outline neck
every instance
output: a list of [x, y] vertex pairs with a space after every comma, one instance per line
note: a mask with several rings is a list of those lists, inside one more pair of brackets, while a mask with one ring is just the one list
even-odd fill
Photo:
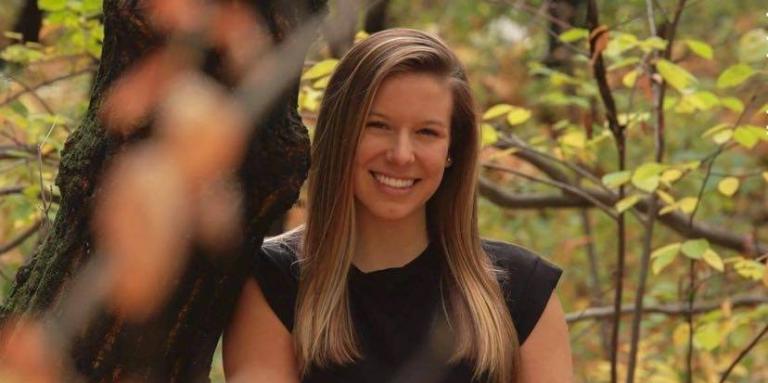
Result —
[[387, 268], [400, 267], [408, 263], [417, 257], [427, 247], [428, 239], [426, 224], [426, 214], [424, 209], [409, 216], [395, 221], [389, 220], [383, 220], [373, 216], [363, 209], [358, 208], [356, 216], [356, 245], [353, 263], [358, 269], [364, 272], [369, 272]]

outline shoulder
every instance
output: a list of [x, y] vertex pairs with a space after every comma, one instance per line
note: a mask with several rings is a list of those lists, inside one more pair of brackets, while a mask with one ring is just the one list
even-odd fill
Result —
[[298, 243], [294, 238], [282, 236], [265, 239], [258, 253], [251, 258], [251, 274], [258, 284], [269, 306], [288, 330], [292, 331], [296, 298], [298, 293], [299, 268], [297, 255]]
[[563, 272], [561, 268], [530, 250], [522, 246], [506, 242], [488, 239], [482, 239], [482, 248], [487, 254], [498, 271], [497, 277], [518, 334], [520, 345], [524, 342], [535, 326], [542, 314]]

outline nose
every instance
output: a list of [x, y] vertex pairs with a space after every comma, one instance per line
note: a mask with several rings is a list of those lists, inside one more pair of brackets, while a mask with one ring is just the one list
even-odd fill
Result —
[[396, 165], [406, 165], [412, 163], [415, 159], [415, 155], [410, 135], [406, 132], [401, 132], [401, 133], [393, 137], [394, 138], [390, 148], [387, 152], [387, 160]]

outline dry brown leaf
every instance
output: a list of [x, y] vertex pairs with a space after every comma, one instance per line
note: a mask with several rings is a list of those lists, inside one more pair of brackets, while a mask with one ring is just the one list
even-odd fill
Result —
[[605, 25], [600, 25], [591, 31], [590, 36], [589, 36], [592, 55], [590, 62], [593, 67], [597, 59], [602, 53], [605, 48], [606, 48], [609, 41], [609, 28]]
[[0, 347], [0, 380], [4, 382], [47, 383], [53, 383], [61, 381], [60, 376], [60, 360], [54, 353], [55, 348], [50, 345], [46, 338], [45, 330], [39, 322], [23, 319], [10, 319], [6, 323], [0, 332], [1, 343]]
[[246, 141], [246, 118], [238, 103], [219, 85], [212, 80], [201, 75], [191, 73], [180, 77], [169, 89], [168, 96], [160, 108], [157, 123], [158, 133], [164, 148], [175, 160], [192, 189], [197, 190], [207, 183], [219, 178], [221, 174], [233, 171], [242, 158]]
[[116, 82], [107, 92], [99, 114], [109, 130], [126, 136], [134, 132], [153, 109], [160, 101], [169, 83], [183, 67], [181, 60], [174, 54], [166, 49], [150, 55], [121, 77]]
[[185, 238], [190, 226], [189, 197], [179, 168], [171, 157], [155, 144], [145, 144], [120, 158], [105, 179], [99, 203], [95, 210], [93, 225], [97, 235], [97, 250], [106, 257], [107, 272], [110, 278], [108, 303], [122, 316], [130, 320], [141, 321], [150, 316], [164, 301], [185, 259], [188, 244]]

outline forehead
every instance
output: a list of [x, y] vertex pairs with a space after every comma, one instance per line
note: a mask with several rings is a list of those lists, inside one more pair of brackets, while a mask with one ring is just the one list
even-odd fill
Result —
[[374, 115], [382, 115], [386, 117], [419, 118], [428, 118], [449, 121], [453, 102], [453, 97], [450, 84], [448, 79], [434, 74], [424, 73], [399, 73], [385, 78], [380, 85], [373, 100], [370, 113]]

